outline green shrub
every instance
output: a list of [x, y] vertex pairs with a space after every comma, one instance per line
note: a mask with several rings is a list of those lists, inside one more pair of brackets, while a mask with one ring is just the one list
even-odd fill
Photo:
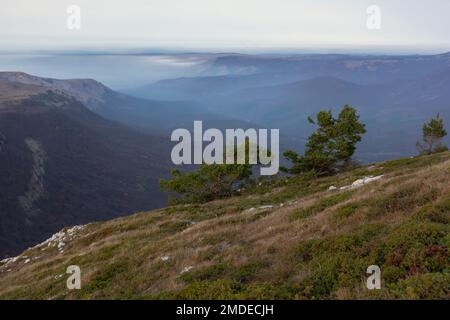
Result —
[[129, 271], [130, 266], [129, 261], [126, 260], [122, 261], [117, 261], [105, 266], [105, 267], [96, 272], [90, 281], [83, 285], [81, 293], [83, 294], [94, 293], [109, 287], [115, 283], [114, 279], [118, 279], [123, 274]]
[[159, 227], [160, 232], [165, 233], [170, 233], [170, 234], [182, 231], [190, 226], [192, 224], [188, 221], [170, 221], [168, 222], [162, 223]]
[[185, 282], [191, 283], [195, 281], [202, 281], [209, 280], [207, 281], [217, 280], [221, 277], [226, 273], [229, 272], [229, 266], [225, 263], [213, 265], [203, 269], [187, 272], [181, 275], [180, 278]]
[[345, 192], [343, 193], [339, 193], [320, 200], [313, 205], [308, 207], [299, 209], [293, 212], [290, 216], [291, 220], [304, 219], [323, 211], [328, 208], [338, 204], [347, 200], [351, 198], [354, 192]]
[[255, 277], [258, 272], [266, 266], [266, 264], [260, 261], [253, 261], [255, 262], [250, 262], [239, 267], [234, 271], [232, 272], [231, 277], [235, 282], [242, 283], [247, 283], [251, 281]]
[[243, 289], [241, 285], [228, 280], [222, 279], [221, 280], [209, 281], [197, 281], [192, 283], [178, 291], [166, 292], [161, 293], [151, 298], [154, 299], [161, 299], [165, 300], [169, 299], [188, 300], [227, 300], [236, 299], [239, 292]]
[[390, 286], [389, 289], [393, 298], [402, 299], [449, 299], [450, 293], [450, 273], [430, 273], [411, 277], [396, 284]]
[[336, 210], [333, 216], [334, 220], [338, 221], [349, 217], [354, 214], [354, 213], [364, 205], [360, 202], [354, 202], [345, 205], [339, 206]]
[[[395, 229], [383, 243], [382, 251], [385, 258], [386, 265], [399, 268], [396, 273], [404, 277], [411, 275], [442, 271], [448, 267], [448, 263], [449, 255], [446, 240], [449, 231], [448, 227], [441, 224], [429, 223], [410, 222]], [[399, 280], [398, 278], [391, 280]]]
[[369, 216], [380, 216], [389, 213], [400, 211], [411, 211], [418, 207], [425, 205], [434, 200], [438, 197], [439, 193], [438, 189], [432, 189], [425, 191], [422, 190], [421, 185], [415, 184], [409, 184], [411, 185], [404, 186], [400, 189], [386, 196], [374, 200], [373, 199]]
[[448, 198], [436, 204], [430, 204], [420, 209], [415, 217], [420, 220], [427, 220], [433, 222], [445, 224], [450, 224], [450, 198]]

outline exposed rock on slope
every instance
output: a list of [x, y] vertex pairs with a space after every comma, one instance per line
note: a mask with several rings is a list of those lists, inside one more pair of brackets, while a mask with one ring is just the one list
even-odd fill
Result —
[[45, 162], [47, 157], [46, 153], [41, 144], [37, 141], [31, 138], [26, 138], [25, 142], [31, 152], [32, 160], [31, 173], [30, 171], [31, 178], [28, 184], [28, 189], [25, 194], [18, 198], [20, 205], [23, 211], [26, 215], [30, 216], [35, 214], [33, 207], [35, 202], [43, 196], [45, 192], [44, 182], [45, 168]]
[[[29, 249], [30, 250], [39, 250], [42, 252], [52, 248], [57, 248], [60, 254], [64, 253], [64, 248], [67, 243], [74, 240], [77, 235], [85, 226], [75, 226], [71, 228], [67, 228], [60, 231], [54, 234], [48, 239], [41, 243]], [[6, 258], [0, 261], [0, 272], [11, 272], [15, 267], [19, 266], [14, 264], [23, 260], [23, 264], [27, 264], [40, 258], [40, 256], [34, 256], [32, 259], [25, 255], [21, 255], [14, 257]]]
[[0, 152], [2, 151], [3, 147], [7, 142], [6, 138], [0, 131]]

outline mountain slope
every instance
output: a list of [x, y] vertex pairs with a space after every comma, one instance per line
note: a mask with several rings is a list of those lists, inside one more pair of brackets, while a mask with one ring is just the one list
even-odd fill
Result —
[[45, 86], [0, 80], [0, 186], [2, 193], [0, 200], [0, 256], [16, 254], [36, 242], [44, 239], [65, 225], [108, 219], [141, 210], [162, 207], [166, 202], [166, 197], [159, 191], [158, 179], [167, 174], [169, 167], [169, 146], [164, 138], [138, 133], [116, 123], [104, 119], [87, 109], [81, 102], [62, 92], [50, 90]]
[[13, 83], [19, 83], [27, 85], [33, 85], [69, 95], [81, 102], [92, 110], [99, 108], [103, 105], [105, 95], [114, 92], [102, 84], [92, 79], [70, 79], [64, 80], [40, 77], [35, 76], [20, 72], [0, 72], [0, 79]]
[[[0, 262], [0, 298], [7, 299], [29, 298], [36, 299], [163, 298], [190, 299], [260, 299], [264, 298], [291, 299], [405, 298], [412, 299], [449, 298], [449, 276], [450, 152], [437, 155], [396, 160], [360, 168], [331, 177], [317, 179], [302, 177], [249, 187], [241, 196], [200, 205], [176, 206], [100, 223], [64, 230], [45, 243], [28, 250], [18, 257]], [[367, 266], [380, 265], [382, 276], [382, 290], [369, 291], [365, 286]], [[79, 265], [82, 275], [82, 289], [71, 291], [66, 289], [66, 268], [70, 265]], [[376, 175], [378, 179], [366, 179], [367, 185], [356, 179]], [[338, 190], [329, 190], [329, 186], [335, 186]]]

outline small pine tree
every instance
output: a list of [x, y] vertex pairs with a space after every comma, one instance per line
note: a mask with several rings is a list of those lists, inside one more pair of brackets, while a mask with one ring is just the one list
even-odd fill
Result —
[[435, 153], [446, 151], [449, 149], [442, 143], [442, 139], [448, 134], [444, 128], [443, 120], [438, 113], [437, 116], [433, 118], [428, 122], [424, 124], [422, 129], [423, 135], [423, 141], [422, 143], [418, 141], [416, 145], [420, 151], [420, 154], [425, 155], [429, 155]]
[[303, 156], [299, 156], [296, 152], [289, 150], [284, 153], [284, 156], [294, 164], [291, 169], [282, 168], [283, 171], [294, 174], [310, 171], [314, 171], [318, 175], [324, 175], [333, 173], [350, 163], [352, 156], [356, 149], [356, 144], [361, 141], [361, 136], [366, 132], [364, 124], [360, 122], [356, 109], [345, 104], [337, 119], [333, 117], [331, 111], [320, 111], [316, 116], [316, 121], [309, 117], [308, 120], [311, 124], [315, 124], [319, 127], [308, 139], [306, 146], [306, 150]]
[[250, 177], [252, 173], [252, 169], [250, 165], [244, 164], [234, 164], [230, 165], [226, 164], [201, 164], [197, 170], [191, 172], [183, 173], [174, 168], [171, 173], [172, 175], [171, 179], [166, 180], [162, 179], [160, 181], [161, 188], [167, 191], [176, 193], [178, 197], [170, 197], [170, 203], [204, 203], [212, 200], [229, 196], [233, 194], [233, 188], [239, 183]]
[[[202, 203], [221, 198], [231, 196], [237, 188], [247, 183], [252, 175], [253, 171], [253, 166], [250, 162], [250, 143], [248, 139], [245, 142], [245, 164], [236, 164], [238, 153], [238, 148], [236, 145], [234, 151], [235, 164], [203, 164], [193, 171], [183, 173], [176, 169], [171, 170], [172, 177], [166, 180], [161, 178], [160, 185], [162, 189], [176, 195], [169, 197], [169, 202], [173, 204], [182, 203]], [[260, 165], [259, 156], [256, 162]], [[260, 146], [256, 145], [257, 153]], [[224, 162], [226, 155], [224, 152]], [[268, 153], [270, 156], [270, 149]]]

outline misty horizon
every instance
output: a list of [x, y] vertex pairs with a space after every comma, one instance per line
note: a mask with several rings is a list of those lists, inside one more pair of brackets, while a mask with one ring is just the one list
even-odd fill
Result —
[[[104, 1], [93, 1], [80, 0], [75, 3], [68, 1], [45, 0], [38, 3], [31, 3], [21, 0], [0, 2], [0, 36], [2, 40], [0, 50], [70, 50], [82, 48], [87, 50], [147, 48], [165, 48], [176, 50], [252, 51], [303, 50], [321, 52], [339, 51], [360, 52], [435, 53], [439, 51], [450, 51], [450, 24], [446, 14], [450, 9], [449, 1], [435, 0], [428, 1], [426, 5], [420, 1], [394, 1], [380, 0], [376, 3], [366, 0], [347, 0], [337, 3], [321, 0], [312, 3], [288, 0], [282, 2], [249, 0], [245, 1], [191, 0], [186, 1], [136, 0], [131, 3]], [[66, 21], [70, 15], [67, 10], [72, 4], [80, 8], [80, 29], [67, 29]], [[370, 8], [373, 4], [379, 9], [380, 27], [372, 30], [367, 27], [367, 20], [371, 14]]]

